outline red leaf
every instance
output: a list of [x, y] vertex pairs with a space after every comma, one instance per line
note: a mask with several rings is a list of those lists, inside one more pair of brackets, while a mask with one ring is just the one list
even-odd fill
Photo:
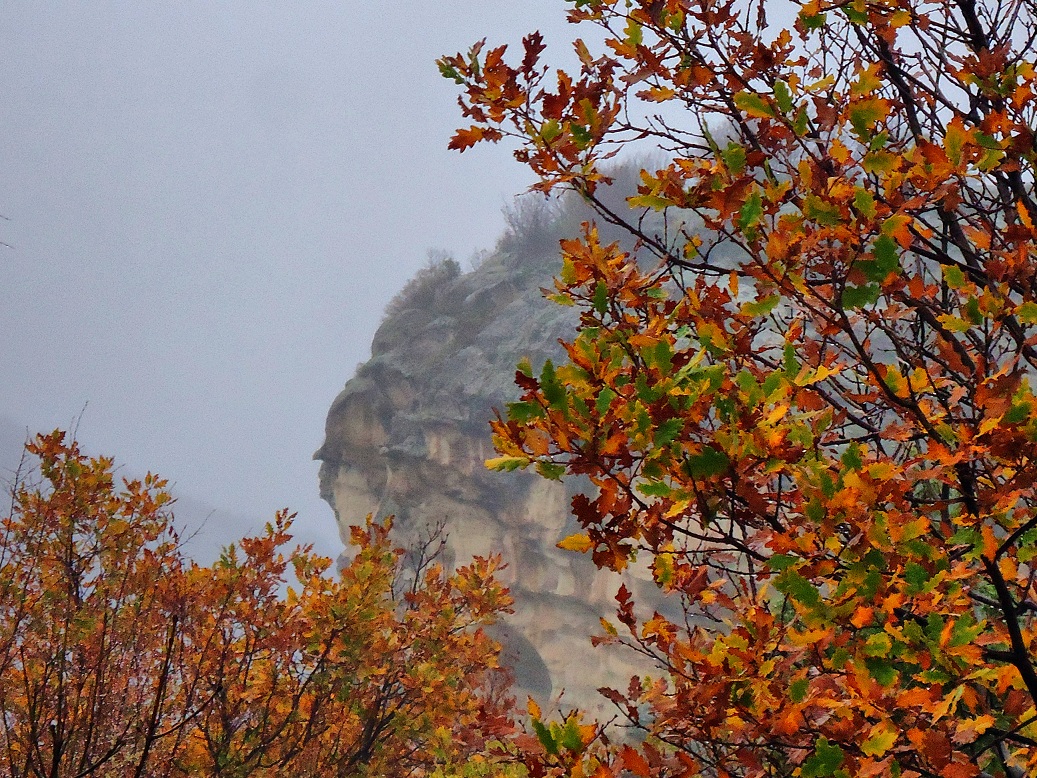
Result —
[[540, 53], [544, 51], [546, 46], [543, 42], [543, 37], [538, 30], [524, 37], [523, 42], [525, 53], [522, 63], [522, 71], [527, 79], [531, 76], [539, 58]]

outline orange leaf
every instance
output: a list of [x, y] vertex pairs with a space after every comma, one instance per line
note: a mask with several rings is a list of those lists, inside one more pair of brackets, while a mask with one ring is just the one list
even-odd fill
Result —
[[484, 140], [495, 142], [501, 139], [502, 135], [499, 131], [493, 128], [484, 128], [473, 125], [470, 128], [458, 130], [448, 144], [448, 149], [457, 150], [463, 152], [469, 148]]
[[620, 755], [623, 768], [631, 772], [640, 778], [648, 778], [651, 774], [651, 769], [649, 765], [638, 751], [628, 745], [624, 745]]

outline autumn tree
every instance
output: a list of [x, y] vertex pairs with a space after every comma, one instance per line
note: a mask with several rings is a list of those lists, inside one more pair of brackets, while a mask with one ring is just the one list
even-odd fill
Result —
[[14, 777], [157, 776], [399, 776], [431, 773], [453, 775], [473, 760], [491, 765], [489, 742], [512, 732], [497, 666], [499, 647], [481, 629], [511, 604], [506, 591], [494, 578], [500, 560], [479, 560], [449, 573], [427, 552], [414, 565], [391, 543], [388, 527], [376, 523], [354, 531], [357, 555], [337, 578], [326, 574], [330, 562], [301, 547], [287, 552], [291, 516], [281, 512], [262, 534], [230, 547], [210, 568], [185, 560], [171, 525], [170, 496], [156, 476], [115, 484], [111, 459], [88, 457], [56, 432], [28, 444], [27, 452], [39, 458], [40, 487], [23, 482], [14, 489], [11, 512], [0, 526], [0, 775]]
[[[799, 775], [1022, 776], [1037, 771], [1037, 596], [1033, 559], [1037, 551], [1037, 300], [1035, 162], [1035, 7], [1032, 0], [755, 0], [574, 0], [569, 3], [576, 65], [569, 72], [546, 67], [542, 35], [530, 34], [517, 55], [483, 45], [440, 61], [441, 72], [462, 86], [461, 108], [471, 124], [454, 136], [452, 148], [511, 138], [545, 194], [570, 188], [639, 242], [632, 255], [598, 240], [594, 226], [564, 242], [555, 300], [581, 312], [565, 365], [519, 366], [521, 396], [494, 425], [498, 469], [533, 466], [547, 478], [585, 474], [597, 489], [572, 504], [584, 532], [563, 542], [615, 570], [646, 556], [659, 585], [684, 607], [682, 620], [641, 612], [622, 589], [617, 620], [600, 639], [628, 644], [656, 661], [662, 676], [609, 693], [627, 720], [650, 735], [641, 749], [621, 748], [592, 766], [601, 774], [756, 776]], [[647, 149], [667, 154], [667, 163], [644, 170], [627, 212], [601, 198], [610, 156]], [[563, 756], [587, 771], [585, 756], [556, 747], [541, 773]]]

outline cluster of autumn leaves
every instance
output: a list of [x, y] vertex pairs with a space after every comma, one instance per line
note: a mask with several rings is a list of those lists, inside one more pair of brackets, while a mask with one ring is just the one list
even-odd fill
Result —
[[[542, 35], [525, 37], [519, 57], [482, 45], [440, 61], [441, 73], [461, 86], [460, 109], [471, 123], [451, 141], [461, 151], [479, 142], [509, 141], [538, 178], [537, 191], [574, 191], [630, 240], [603, 246], [593, 225], [562, 244], [563, 265], [551, 297], [581, 314], [563, 364], [519, 367], [520, 398], [494, 424], [497, 469], [535, 468], [545, 478], [588, 477], [595, 488], [572, 502], [583, 531], [561, 542], [613, 570], [647, 562], [659, 586], [679, 603], [680, 619], [643, 611], [621, 589], [617, 623], [605, 622], [599, 641], [625, 644], [655, 663], [656, 673], [608, 695], [645, 739], [634, 774], [744, 776], [1022, 776], [1037, 771], [1037, 396], [1037, 70], [1037, 8], [1028, 0], [757, 0], [573, 0], [575, 68], [557, 71], [545, 65]], [[626, 211], [608, 205], [609, 159], [619, 153], [662, 159], [644, 170]], [[614, 753], [593, 764], [577, 759], [566, 769], [587, 774], [623, 760]]]
[[408, 559], [390, 543], [387, 527], [376, 523], [355, 531], [356, 557], [337, 575], [327, 575], [329, 561], [300, 548], [288, 551], [290, 517], [282, 512], [263, 534], [230, 547], [209, 567], [185, 560], [170, 522], [170, 498], [159, 478], [116, 484], [110, 459], [85, 457], [75, 443], [58, 433], [38, 437], [26, 447], [38, 460], [42, 485], [17, 485], [10, 514], [0, 526], [0, 776], [285, 776], [454, 774], [463, 767], [474, 776], [489, 742], [514, 730], [498, 666], [499, 646], [481, 629], [511, 604], [495, 575], [500, 560], [479, 560], [449, 573], [426, 554]]

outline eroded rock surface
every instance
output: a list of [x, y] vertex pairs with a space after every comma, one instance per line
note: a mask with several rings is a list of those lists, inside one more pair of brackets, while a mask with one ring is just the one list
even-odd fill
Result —
[[461, 274], [454, 263], [425, 269], [392, 305], [372, 344], [372, 355], [336, 398], [328, 415], [325, 442], [315, 457], [321, 461], [321, 492], [334, 509], [344, 542], [348, 541], [350, 525], [362, 524], [368, 514], [396, 516], [396, 527], [415, 538], [429, 526], [444, 522], [448, 534], [447, 561], [462, 564], [474, 555], [502, 554], [508, 565], [505, 577], [516, 601], [515, 612], [499, 631], [522, 689], [547, 703], [564, 688], [564, 703], [601, 707], [595, 689], [605, 684], [624, 686], [634, 670], [631, 653], [592, 648], [588, 636], [600, 633], [599, 616], [613, 614], [619, 579], [596, 569], [588, 557], [557, 549], [555, 543], [578, 528], [568, 508], [575, 485], [547, 481], [529, 473], [496, 473], [485, 470], [484, 461], [493, 455], [488, 424], [492, 411], [517, 395], [513, 382], [516, 363], [525, 356], [537, 367], [546, 359], [563, 356], [557, 339], [572, 337], [576, 321], [573, 311], [545, 300], [539, 288], [549, 286], [559, 263], [556, 242], [501, 248], [472, 272]]

